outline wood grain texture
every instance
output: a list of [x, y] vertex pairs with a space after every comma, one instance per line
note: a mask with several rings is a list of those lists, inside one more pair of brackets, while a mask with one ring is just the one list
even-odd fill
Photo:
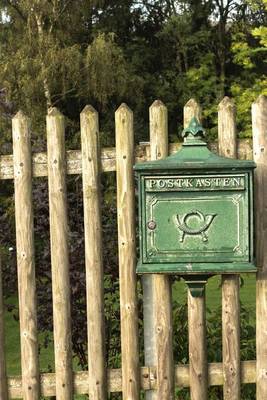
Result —
[[222, 332], [223, 354], [224, 391], [224, 400], [239, 400], [241, 395], [240, 380], [241, 371], [240, 370], [240, 311], [239, 288], [239, 275], [222, 275]]
[[[208, 376], [206, 340], [206, 323], [205, 300], [205, 294], [201, 297], [196, 298], [192, 297], [188, 289], [188, 324], [189, 346], [189, 365], [190, 387], [191, 400], [207, 400], [207, 395], [208, 383], [207, 376]], [[202, 118], [200, 105], [193, 99], [190, 99], [186, 104], [184, 108], [184, 127], [188, 126], [192, 118], [196, 117], [200, 122]]]
[[5, 345], [5, 339], [4, 318], [4, 308], [3, 293], [2, 278], [2, 274], [1, 253], [0, 256], [0, 399], [3, 400], [8, 400], [8, 390], [7, 383], [6, 366]]
[[[140, 377], [141, 389], [145, 390], [156, 389], [157, 387], [156, 367], [142, 367], [139, 369]], [[112, 369], [107, 371], [107, 391], [111, 393], [122, 392], [122, 373], [121, 369]], [[40, 375], [41, 387], [41, 396], [55, 396], [56, 392], [56, 378], [54, 373], [46, 373]], [[223, 367], [222, 363], [210, 363], [208, 366], [208, 378], [210, 386], [222, 386], [224, 381], [223, 376]], [[243, 361], [241, 364], [241, 384], [255, 383], [256, 377], [256, 361]], [[185, 388], [189, 387], [189, 365], [180, 364], [175, 366], [175, 386], [181, 388]], [[74, 373], [74, 394], [88, 394], [88, 371], [81, 371]], [[8, 383], [9, 399], [18, 399], [22, 398], [22, 381], [20, 376], [8, 377]]]
[[172, 299], [170, 277], [167, 275], [154, 274], [153, 281], [155, 316], [156, 351], [157, 361], [156, 365], [157, 367], [157, 400], [169, 400], [174, 399], [174, 370], [173, 355], [172, 338], [173, 334], [172, 317]]
[[261, 400], [267, 398], [267, 306], [267, 249], [266, 245], [267, 235], [267, 98], [261, 95], [252, 106], [252, 123], [254, 160], [257, 165], [255, 173], [255, 201], [256, 205], [255, 209], [256, 221], [256, 260], [258, 268], [256, 283], [256, 344], [257, 374], [256, 380], [257, 386], [257, 399]]
[[[223, 355], [224, 387], [224, 400], [239, 400], [241, 395], [240, 380], [240, 312], [239, 289], [239, 275], [222, 275], [222, 333]], [[231, 158], [236, 158], [237, 154], [236, 127], [236, 108], [231, 98], [225, 97], [219, 105], [218, 112], [218, 127], [219, 155]]]
[[207, 358], [206, 335], [206, 317], [205, 294], [201, 297], [193, 297], [188, 289], [188, 319], [189, 341], [189, 366], [190, 390], [191, 400], [206, 400], [208, 395], [207, 391], [208, 387], [208, 369]]
[[184, 109], [184, 120], [183, 122], [184, 128], [187, 128], [192, 118], [194, 117], [200, 122], [202, 122], [202, 111], [200, 106], [195, 99], [192, 98], [185, 104]]
[[234, 102], [230, 98], [226, 96], [219, 104], [218, 109], [218, 148], [219, 154], [225, 157], [233, 158], [237, 158], [237, 149], [236, 126], [236, 108]]
[[[82, 158], [80, 150], [70, 150], [66, 152], [67, 174], [82, 174]], [[101, 152], [101, 170], [104, 172], [111, 172], [116, 170], [116, 152], [115, 148], [104, 148]], [[46, 153], [36, 153], [32, 155], [33, 177], [40, 177], [47, 176], [47, 157]], [[13, 179], [14, 175], [13, 164], [13, 155], [2, 155], [0, 158], [0, 179]], [[251, 140], [249, 139], [242, 139], [237, 141], [238, 159], [253, 159]], [[150, 160], [150, 144], [145, 145], [143, 144], [135, 147], [135, 163], [143, 162]], [[168, 153], [172, 154], [181, 148], [181, 143], [170, 143]], [[218, 145], [216, 141], [209, 144], [209, 146], [213, 152], [218, 152]]]
[[135, 400], [139, 399], [140, 378], [139, 373], [138, 315], [136, 285], [136, 262], [135, 219], [135, 200], [133, 167], [134, 161], [134, 147], [133, 116], [132, 111], [123, 103], [118, 109], [115, 114], [116, 148], [117, 156], [116, 160], [117, 180], [117, 201], [118, 235], [119, 259], [120, 297], [121, 329], [122, 372], [123, 399], [127, 399]]
[[81, 132], [82, 166], [84, 215], [85, 247], [86, 281], [87, 307], [88, 345], [88, 368], [89, 372], [88, 385], [88, 392], [91, 400], [103, 400], [107, 398], [107, 391], [105, 361], [104, 295], [103, 284], [102, 235], [101, 212], [100, 177], [100, 164], [99, 131], [98, 114], [93, 107], [87, 105], [81, 114]]
[[66, 175], [65, 146], [64, 117], [57, 109], [53, 108], [49, 110], [47, 118], [47, 144], [48, 166], [49, 205], [51, 257], [52, 279], [53, 309], [54, 335], [55, 366], [56, 376], [56, 392], [57, 400], [72, 400], [72, 367], [71, 334], [70, 291], [69, 276], [68, 232], [66, 189]]
[[24, 400], [35, 400], [39, 399], [39, 376], [38, 353], [37, 326], [36, 294], [35, 271], [34, 248], [33, 221], [32, 190], [31, 140], [29, 126], [29, 120], [22, 112], [18, 112], [12, 120], [13, 154], [14, 166], [15, 213], [16, 231], [17, 267], [18, 275], [19, 310], [20, 324], [21, 362], [23, 386], [23, 394]]
[[[143, 277], [144, 326], [145, 348], [145, 360], [146, 364], [157, 366], [157, 390], [146, 393], [146, 400], [158, 399], [165, 400], [174, 398], [174, 373], [172, 343], [172, 310], [171, 289], [170, 278], [166, 275], [152, 274]], [[167, 109], [161, 101], [157, 100], [151, 106], [149, 110], [150, 130], [150, 156], [151, 160], [155, 160], [165, 158], [168, 154], [168, 116]]]

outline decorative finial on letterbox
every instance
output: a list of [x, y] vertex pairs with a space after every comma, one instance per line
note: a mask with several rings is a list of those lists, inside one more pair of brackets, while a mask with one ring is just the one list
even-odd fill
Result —
[[205, 135], [205, 131], [201, 124], [199, 122], [195, 117], [193, 117], [190, 122], [188, 127], [183, 130], [182, 132], [182, 136], [183, 138], [192, 139], [200, 139], [204, 137]]

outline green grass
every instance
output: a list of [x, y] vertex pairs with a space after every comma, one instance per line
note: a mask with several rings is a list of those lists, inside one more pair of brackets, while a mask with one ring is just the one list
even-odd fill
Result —
[[[19, 322], [14, 319], [11, 313], [5, 312], [5, 319], [6, 345], [7, 371], [8, 375], [20, 375], [21, 371], [20, 362], [20, 349], [19, 326]], [[243, 284], [240, 290], [240, 297], [243, 305], [253, 311], [252, 318], [255, 323], [255, 275], [250, 275], [248, 274], [243, 276]], [[207, 307], [212, 310], [220, 306], [221, 302], [221, 291], [220, 284], [221, 280], [220, 276], [216, 276], [209, 279], [206, 289]], [[40, 354], [40, 366], [41, 372], [47, 372], [49, 364], [53, 368], [54, 364], [53, 347], [52, 342], [47, 349], [42, 348]], [[173, 296], [177, 301], [182, 302], [186, 301], [187, 292], [187, 288], [183, 280], [177, 281], [173, 284]], [[75, 400], [81, 400], [87, 398], [84, 396], [75, 396]], [[15, 304], [18, 300], [14, 298], [8, 300]], [[39, 335], [39, 342], [42, 342], [43, 335]], [[74, 369], [77, 369], [77, 363], [74, 362]]]
[[[253, 307], [255, 310], [255, 302], [256, 294], [255, 283], [256, 281], [255, 274], [246, 274], [242, 276], [242, 284], [240, 290], [240, 298], [243, 305], [247, 307]], [[221, 281], [221, 276], [214, 276], [208, 280], [206, 287], [206, 303], [208, 308], [212, 310], [220, 306], [221, 304], [221, 287], [220, 289]], [[173, 288], [173, 297], [180, 301], [185, 301], [187, 294], [187, 287], [183, 280], [174, 283]]]
[[[5, 326], [6, 355], [7, 359], [7, 375], [21, 375], [20, 354], [20, 344], [19, 325], [19, 321], [15, 320], [13, 316], [10, 312], [6, 312], [4, 320]], [[51, 343], [47, 349], [41, 348], [40, 357], [40, 365], [41, 371], [46, 372], [48, 371], [48, 366], [54, 366], [53, 346]], [[8, 303], [13, 304], [17, 304], [17, 298], [11, 298], [13, 299], [8, 299]], [[39, 334], [39, 343], [43, 343], [43, 336], [45, 335]]]
[[[19, 322], [13, 318], [13, 314], [9, 312], [5, 312], [4, 320], [5, 328], [5, 348], [7, 372], [7, 376], [21, 375], [20, 352], [20, 345]], [[51, 342], [47, 349], [41, 347], [39, 358], [40, 366], [40, 370], [42, 373], [50, 371], [50, 369], [54, 370], [54, 359], [53, 342]], [[17, 305], [17, 298], [9, 298], [7, 303]], [[77, 395], [73, 397], [76, 400], [81, 400], [88, 399], [88, 397], [80, 395], [80, 396]], [[44, 334], [40, 334], [38, 338], [40, 344], [43, 342]], [[77, 362], [74, 360], [73, 364], [74, 370], [78, 370], [77, 366]]]

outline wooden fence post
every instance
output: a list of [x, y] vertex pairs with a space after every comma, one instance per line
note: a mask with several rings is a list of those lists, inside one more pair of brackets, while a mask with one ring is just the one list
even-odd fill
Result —
[[121, 328], [122, 375], [122, 384], [123, 398], [126, 400], [135, 400], [139, 399], [140, 380], [139, 367], [138, 326], [138, 314], [136, 288], [136, 263], [135, 202], [134, 179], [133, 171], [134, 157], [134, 145], [133, 116], [132, 112], [126, 104], [122, 104], [115, 113], [116, 151], [117, 187], [118, 238], [119, 254], [120, 296]]
[[267, 397], [267, 309], [267, 249], [266, 245], [267, 239], [267, 149], [267, 96], [260, 96], [252, 105], [252, 117], [253, 147], [254, 159], [257, 165], [255, 173], [255, 194], [256, 230], [256, 258], [258, 270], [256, 284], [256, 373], [257, 395], [257, 400], [265, 400]]
[[193, 99], [188, 100], [184, 107], [184, 111], [183, 115], [184, 119], [183, 120], [184, 128], [187, 128], [192, 118], [195, 117], [200, 122], [202, 122], [202, 111], [200, 106], [196, 101], [196, 100], [192, 98]]
[[207, 400], [208, 378], [207, 350], [206, 341], [206, 315], [205, 290], [202, 297], [193, 297], [188, 289], [188, 320], [189, 342], [189, 367], [190, 389], [191, 400]]
[[[240, 317], [239, 284], [239, 275], [222, 275], [222, 333], [223, 355], [224, 388], [224, 400], [239, 400], [241, 395], [240, 384]], [[230, 98], [226, 97], [219, 103], [218, 114], [218, 128], [219, 154], [226, 157], [236, 158], [237, 154], [236, 129], [235, 115], [236, 111], [235, 106]]]
[[[188, 316], [189, 350], [189, 364], [190, 388], [191, 400], [207, 400], [208, 380], [207, 350], [206, 345], [206, 323], [205, 300], [205, 291], [202, 297], [193, 297], [188, 289]], [[184, 108], [184, 127], [187, 127], [192, 117], [196, 117], [201, 122], [201, 109], [197, 102], [193, 99], [190, 99], [186, 104]]]
[[[168, 275], [152, 274], [154, 275], [143, 276], [144, 329], [145, 343], [145, 364], [151, 366], [155, 365], [157, 373], [157, 390], [146, 392], [146, 399], [170, 400], [174, 398], [174, 369], [173, 360], [172, 337], [173, 333], [172, 324], [172, 300], [170, 279]], [[168, 119], [167, 110], [165, 106], [161, 101], [157, 100], [151, 106], [149, 110], [150, 120], [150, 138], [151, 160], [155, 160], [167, 157], [168, 153]]]
[[99, 139], [98, 114], [94, 108], [90, 106], [86, 106], [81, 114], [81, 131], [82, 165], [83, 189], [84, 213], [85, 249], [87, 300], [88, 349], [89, 388], [88, 392], [91, 400], [103, 400], [107, 398], [107, 385], [105, 363], [104, 293], [103, 286], [102, 234], [101, 213], [100, 176], [100, 156]]
[[5, 344], [4, 321], [4, 306], [3, 297], [2, 276], [2, 275], [1, 252], [0, 254], [0, 399], [3, 400], [8, 400], [7, 382], [6, 369]]
[[13, 152], [14, 168], [15, 208], [17, 264], [18, 274], [19, 307], [20, 323], [21, 357], [22, 376], [23, 386], [23, 396], [24, 400], [35, 400], [39, 399], [39, 376], [38, 353], [37, 326], [36, 297], [35, 271], [34, 250], [33, 219], [32, 192], [32, 174], [31, 151], [31, 140], [29, 126], [29, 120], [22, 112], [18, 112], [12, 120]]
[[53, 303], [54, 339], [56, 383], [56, 394], [57, 400], [71, 400], [73, 387], [72, 378], [71, 326], [70, 297], [69, 270], [68, 239], [67, 204], [66, 195], [66, 175], [64, 116], [55, 108], [51, 108], [47, 116], [47, 146], [48, 168], [49, 200], [50, 236], [51, 254], [52, 281]]

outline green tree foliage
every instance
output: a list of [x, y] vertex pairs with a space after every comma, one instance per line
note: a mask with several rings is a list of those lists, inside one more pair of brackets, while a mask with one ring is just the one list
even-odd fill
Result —
[[114, 96], [123, 98], [127, 90], [128, 77], [127, 64], [124, 57], [122, 49], [114, 43], [114, 34], [108, 34], [100, 33], [94, 40], [91, 45], [88, 46], [86, 54], [86, 72], [88, 88], [88, 92], [91, 92], [92, 96], [102, 105], [106, 105], [109, 99]]
[[[114, 111], [123, 100], [134, 110], [136, 141], [148, 139], [148, 108], [155, 99], [159, 98], [167, 105], [169, 112], [169, 128], [171, 140], [176, 140], [182, 126], [182, 109], [188, 98], [195, 97], [203, 107], [205, 124], [211, 137], [216, 137], [217, 105], [224, 95], [233, 96], [237, 103], [239, 130], [243, 136], [251, 136], [250, 117], [251, 102], [261, 93], [267, 94], [266, 59], [267, 40], [267, 0], [35, 0], [0, 0], [0, 153], [11, 153], [11, 117], [21, 108], [31, 117], [34, 150], [45, 149], [45, 116], [50, 106], [57, 106], [67, 118], [67, 146], [79, 148], [79, 113], [86, 104], [92, 104], [100, 113], [101, 141], [104, 146], [114, 145]], [[73, 335], [74, 351], [84, 367], [86, 363], [85, 300], [84, 262], [81, 256], [84, 252], [82, 213], [81, 180], [70, 178], [69, 183], [69, 207], [71, 239], [70, 249], [73, 314]], [[115, 340], [119, 310], [117, 299], [118, 264], [116, 250], [116, 216], [114, 182], [114, 176], [105, 176], [102, 184], [107, 188], [103, 196], [103, 211], [105, 250], [104, 257], [107, 275], [106, 280], [106, 308], [108, 364], [116, 366], [119, 361], [118, 351], [119, 343]], [[40, 329], [47, 330], [52, 328], [50, 257], [48, 227], [47, 181], [38, 180], [38, 185], [34, 186], [36, 255]], [[0, 246], [4, 256], [5, 282], [8, 293], [15, 291], [16, 271], [15, 253], [10, 253], [7, 249], [15, 244], [13, 192], [12, 184], [1, 183], [0, 220], [2, 228], [0, 234]], [[177, 345], [184, 349], [186, 336]], [[211, 329], [217, 329], [215, 319]]]
[[33, 121], [36, 135], [40, 136], [44, 129], [45, 114], [48, 108], [55, 105], [61, 108], [75, 125], [81, 104], [89, 102], [96, 102], [100, 107], [106, 105], [108, 101], [116, 95], [118, 100], [126, 91], [126, 86], [131, 75], [126, 63], [123, 52], [116, 43], [114, 34], [110, 33], [106, 34], [93, 30], [93, 17], [95, 3], [91, 2], [88, 7], [88, 1], [68, 1], [56, 0], [51, 2], [42, 0], [26, 1], [2, 1], [2, 21], [1, 28], [3, 39], [0, 43], [1, 58], [0, 65], [0, 80], [6, 95], [6, 101], [11, 104], [11, 114], [19, 108], [23, 108]]
[[239, 76], [234, 79], [232, 77], [231, 91], [236, 100], [239, 122], [243, 136], [250, 137], [251, 133], [250, 111], [251, 103], [261, 94], [267, 94], [267, 76], [266, 72], [267, 62], [267, 0], [254, 0], [248, 2], [251, 11], [250, 18], [246, 21], [241, 21], [238, 25], [233, 35], [232, 49], [234, 62], [239, 66]]
[[[210, 131], [215, 133], [216, 115], [216, 106], [224, 95], [234, 96], [240, 104], [240, 128], [248, 134], [249, 124], [246, 115], [249, 101], [265, 87], [264, 69], [265, 65], [263, 61], [266, 47], [266, 0], [245, 1], [221, 0], [143, 0], [97, 0], [93, 1], [79, 0], [1, 0], [0, 47], [1, 54], [0, 67], [0, 104], [2, 112], [8, 118], [1, 118], [0, 130], [9, 125], [11, 115], [21, 107], [32, 118], [34, 135], [39, 138], [43, 136], [45, 116], [48, 107], [57, 105], [68, 118], [69, 138], [74, 138], [78, 128], [79, 113], [86, 103], [91, 103], [104, 115], [103, 130], [106, 143], [113, 143], [113, 112], [121, 101], [125, 101], [135, 110], [138, 138], [145, 139], [148, 106], [157, 98], [161, 98], [169, 108], [171, 132], [173, 139], [177, 133], [177, 114], [180, 125], [183, 104], [193, 95], [202, 103], [208, 125], [214, 128]], [[244, 94], [250, 85], [253, 91]]]

